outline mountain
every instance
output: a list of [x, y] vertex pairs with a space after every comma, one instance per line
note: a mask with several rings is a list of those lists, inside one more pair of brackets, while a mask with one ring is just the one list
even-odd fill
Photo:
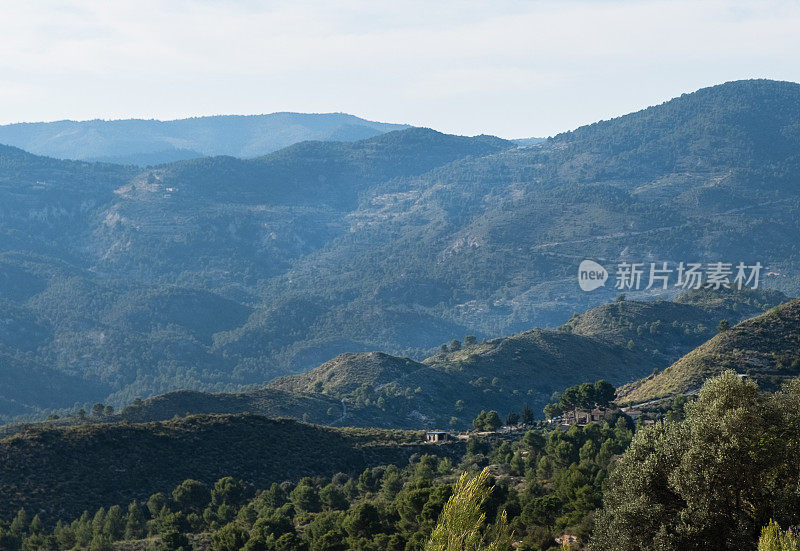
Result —
[[[795, 296], [800, 288], [800, 189], [796, 175], [800, 172], [800, 84], [770, 81], [738, 81], [704, 89], [630, 115], [604, 121], [527, 146], [487, 136], [459, 137], [419, 128], [390, 132], [356, 142], [305, 142], [256, 158], [208, 157], [148, 168], [48, 159], [9, 147], [0, 148], [0, 279], [12, 282], [0, 292], [22, 334], [31, 334], [35, 348], [12, 336], [4, 337], [1, 353], [85, 381], [94, 399], [119, 406], [179, 388], [230, 393], [313, 368], [342, 353], [378, 350], [418, 362], [432, 356], [441, 343], [473, 334], [478, 341], [563, 325], [571, 315], [614, 300], [614, 266], [620, 262], [741, 262], [764, 265], [760, 284]], [[641, 342], [647, 365], [665, 366], [679, 356], [683, 346], [699, 344], [719, 317], [711, 312], [693, 319], [705, 327], [693, 337]], [[13, 386], [0, 392], [32, 418], [77, 407], [69, 392], [35, 401], [16, 399]], [[590, 257], [612, 270], [605, 288], [583, 293], [575, 280], [578, 264]], [[674, 276], [668, 289], [623, 290], [629, 299], [671, 298], [679, 293]], [[630, 335], [622, 331], [599, 345], [626, 348]], [[681, 324], [679, 307], [663, 319]], [[661, 327], [642, 322], [642, 331], [659, 331]], [[585, 326], [571, 337], [593, 335]], [[579, 369], [571, 362], [564, 373]]]
[[762, 389], [769, 390], [780, 388], [781, 383], [800, 374], [800, 299], [776, 307], [763, 314], [747, 320], [721, 332], [710, 340], [684, 356], [664, 371], [622, 388], [621, 397], [625, 402], [641, 402], [692, 391], [700, 387], [704, 381], [727, 370], [732, 370], [757, 382]]
[[[306, 331], [320, 305], [306, 299], [289, 297], [266, 304], [259, 298], [258, 287], [283, 270], [294, 259], [322, 246], [344, 230], [340, 221], [361, 190], [387, 179], [415, 174], [460, 157], [495, 152], [512, 144], [492, 137], [464, 138], [422, 129], [409, 129], [353, 143], [305, 143], [252, 161], [221, 157], [185, 162], [145, 171], [131, 167], [50, 159], [5, 146], [0, 149], [0, 300], [4, 298], [9, 328], [0, 333], [0, 351], [12, 357], [26, 352], [28, 361], [85, 380], [87, 392], [19, 395], [13, 384], [0, 393], [6, 405], [0, 415], [36, 414], [42, 410], [72, 408], [75, 404], [108, 399], [118, 404], [180, 387], [221, 391], [256, 383], [290, 371], [292, 339], [282, 331]], [[431, 347], [463, 328], [415, 316]], [[291, 312], [293, 324], [280, 323], [266, 336], [262, 324]], [[332, 356], [330, 342], [317, 352], [303, 351], [316, 364]], [[337, 351], [362, 348], [366, 345], [343, 339]], [[258, 323], [258, 334], [249, 328]]]
[[458, 443], [443, 447], [423, 445], [423, 434], [415, 432], [325, 428], [286, 420], [273, 420], [251, 415], [232, 416], [195, 416], [166, 422], [139, 424], [108, 424], [54, 428], [37, 428], [0, 440], [0, 496], [0, 517], [9, 519], [22, 505], [49, 518], [76, 518], [85, 510], [116, 504], [125, 505], [134, 499], [144, 501], [155, 492], [168, 493], [188, 477], [210, 484], [225, 476], [232, 476], [260, 488], [267, 487], [270, 483], [310, 476], [331, 476], [338, 472], [357, 474], [367, 466], [390, 464], [405, 465], [413, 453], [446, 454], [459, 449]]
[[0, 125], [0, 143], [15, 146], [33, 153], [64, 159], [97, 161], [144, 166], [160, 164], [199, 157], [226, 155], [244, 158], [258, 157], [303, 141], [357, 141], [409, 126], [374, 122], [341, 113], [319, 114], [285, 113], [274, 113], [266, 115], [238, 116], [211, 116], [167, 121], [134, 119], [120, 120], [64, 121]]
[[[786, 299], [779, 293], [766, 291], [716, 292], [703, 290], [684, 293], [674, 301], [616, 301], [577, 315], [556, 331], [536, 329], [505, 338], [480, 342], [469, 340], [445, 349], [421, 362], [382, 353], [344, 353], [307, 372], [277, 378], [266, 386], [235, 393], [210, 393], [184, 390], [171, 392], [131, 404], [113, 416], [102, 417], [99, 421], [128, 422], [157, 421], [190, 414], [227, 414], [247, 412], [272, 417], [286, 417], [323, 424], [396, 428], [466, 428], [481, 409], [496, 409], [504, 415], [530, 404], [537, 413], [550, 399], [551, 395], [567, 386], [591, 380], [607, 379], [619, 386], [662, 369], [716, 333], [716, 325], [723, 319], [735, 322], [762, 312]], [[48, 424], [73, 424], [79, 421], [72, 415]], [[4, 430], [8, 434], [20, 431], [20, 425], [8, 425]], [[97, 418], [89, 417], [84, 422], [98, 422]]]

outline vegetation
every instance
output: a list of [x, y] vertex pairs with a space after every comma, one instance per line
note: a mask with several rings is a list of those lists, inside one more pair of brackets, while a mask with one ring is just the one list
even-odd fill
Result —
[[506, 512], [502, 512], [494, 529], [485, 531], [486, 514], [481, 510], [489, 498], [492, 488], [488, 483], [489, 475], [488, 469], [484, 469], [477, 476], [470, 478], [467, 473], [462, 474], [455, 486], [451, 495], [444, 507], [438, 523], [425, 547], [425, 551], [498, 551], [511, 549], [511, 537], [508, 530]]
[[796, 458], [800, 450], [797, 427], [800, 422], [800, 380], [796, 379], [774, 394], [762, 394], [754, 382], [743, 380], [730, 370], [704, 384], [695, 402], [685, 405], [685, 420], [655, 425], [637, 432], [630, 447], [612, 473], [605, 489], [603, 509], [598, 513], [592, 548], [605, 551], [675, 549], [751, 550], [755, 548], [762, 528], [771, 518], [782, 525], [795, 526], [800, 520], [800, 500], [795, 482], [800, 474]]
[[796, 551], [800, 550], [800, 539], [795, 537], [791, 529], [784, 531], [781, 530], [779, 525], [773, 521], [771, 521], [762, 531], [758, 544], [758, 551]]
[[598, 380], [594, 384], [588, 383], [584, 383], [566, 388], [563, 392], [559, 393], [558, 400], [547, 405], [543, 410], [546, 418], [550, 419], [566, 411], [579, 409], [586, 410], [590, 410], [594, 408], [600, 408], [605, 409], [611, 406], [611, 404], [615, 397], [616, 390], [613, 385], [604, 380]]
[[795, 300], [774, 308], [764, 314], [745, 321], [720, 333], [682, 358], [663, 372], [623, 388], [621, 400], [627, 402], [641, 402], [694, 390], [700, 387], [704, 381], [729, 369], [758, 382], [764, 390], [777, 389], [786, 380], [800, 375], [800, 353], [796, 344], [800, 338], [800, 300]]
[[[407, 463], [409, 457], [426, 450], [423, 432], [365, 429], [332, 429], [285, 420], [274, 420], [247, 414], [220, 416], [193, 416], [164, 422], [135, 424], [95, 424], [56, 428], [37, 426], [0, 441], [0, 517], [7, 516], [21, 507], [40, 513], [50, 522], [55, 522], [54, 515], [79, 516], [83, 510], [114, 504], [123, 505], [134, 499], [144, 502], [152, 493], [170, 491], [186, 479], [191, 478], [207, 485], [224, 476], [232, 476], [260, 487], [276, 482], [298, 479], [303, 476], [330, 476], [337, 472], [356, 473], [368, 466]], [[451, 443], [436, 447], [429, 453], [457, 454], [464, 444]]]
[[[240, 391], [280, 376], [313, 368], [341, 353], [379, 350], [420, 361], [456, 338], [461, 345], [443, 355], [463, 363], [483, 339], [561, 324], [573, 313], [614, 299], [619, 291], [608, 288], [586, 295], [574, 286], [574, 257], [615, 258], [626, 247], [632, 257], [760, 262], [781, 276], [764, 276], [762, 283], [796, 294], [800, 211], [796, 183], [800, 85], [746, 80], [713, 87], [634, 114], [595, 124], [526, 147], [483, 135], [469, 139], [420, 129], [391, 132], [356, 142], [307, 142], [251, 160], [221, 157], [187, 160], [146, 169], [36, 157], [11, 147], [0, 147], [0, 298], [4, 321], [0, 329], [0, 360], [11, 375], [0, 400], [2, 418], [62, 416], [100, 401], [119, 409], [135, 400], [181, 388], [218, 392]], [[659, 315], [619, 330], [623, 377], [632, 379], [665, 367], [708, 336], [724, 318], [734, 324], [753, 312], [716, 312], [707, 318]], [[459, 422], [466, 424], [483, 408], [506, 413], [527, 402], [539, 410], [555, 389], [604, 377], [614, 384], [626, 382], [599, 371], [558, 381], [563, 363], [594, 369], [592, 347], [601, 348], [598, 363], [607, 366], [609, 341], [593, 343], [581, 340], [578, 357], [564, 363], [553, 348], [553, 366], [541, 365], [531, 378], [547, 373], [547, 385], [502, 388], [538, 396], [479, 405]], [[18, 380], [28, 372], [42, 392], [34, 393]], [[505, 366], [470, 375], [492, 381]], [[629, 299], [644, 295], [625, 290]]]
[[[6, 462], [0, 477], [6, 523], [0, 522], [0, 539], [8, 549], [95, 549], [124, 543], [151, 549], [295, 549], [421, 550], [427, 547], [449, 549], [454, 542], [507, 550], [511, 533], [525, 551], [553, 547], [555, 537], [565, 531], [589, 538], [593, 511], [600, 505], [603, 485], [615, 456], [626, 448], [632, 437], [632, 424], [623, 416], [565, 432], [540, 428], [506, 434], [504, 438], [489, 441], [473, 436], [466, 445], [421, 445], [422, 433], [360, 429], [327, 429], [248, 416], [194, 418], [158, 424], [93, 426], [61, 429], [41, 429], [0, 441]], [[466, 520], [473, 531], [463, 532]]]

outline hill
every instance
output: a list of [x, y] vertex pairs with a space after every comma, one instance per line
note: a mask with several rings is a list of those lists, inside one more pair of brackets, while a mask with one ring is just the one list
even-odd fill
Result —
[[618, 300], [589, 310], [582, 314], [573, 316], [560, 330], [591, 337], [620, 346], [635, 346], [652, 354], [658, 363], [669, 365], [691, 350], [716, 335], [718, 323], [723, 320], [735, 323], [763, 312], [788, 300], [781, 292], [766, 290], [746, 290], [740, 291], [700, 289], [683, 292], [672, 301], [659, 300], [645, 301]]
[[[619, 386], [666, 367], [673, 361], [667, 352], [681, 356], [717, 332], [716, 326], [723, 318], [734, 322], [763, 311], [786, 299], [779, 293], [764, 291], [719, 292], [694, 291], [682, 295], [675, 301], [618, 301], [586, 311], [555, 331], [538, 329], [503, 338], [478, 342], [472, 339], [451, 346], [420, 362], [379, 352], [342, 354], [305, 373], [277, 378], [265, 387], [234, 393], [172, 392], [129, 405], [108, 421], [146, 421], [161, 420], [193, 413], [255, 413], [272, 417], [287, 417], [331, 425], [370, 426], [393, 428], [467, 428], [480, 410], [519, 411], [527, 404], [538, 414], [553, 394], [570, 385], [604, 378]], [[75, 423], [74, 417], [66, 417], [57, 423]], [[6, 431], [19, 430], [11, 425]]]
[[331, 476], [338, 472], [357, 474], [367, 466], [390, 463], [404, 465], [414, 452], [449, 453], [459, 449], [459, 445], [440, 447], [424, 446], [422, 433], [353, 429], [332, 429], [285, 420], [273, 420], [251, 415], [232, 416], [196, 416], [165, 422], [141, 424], [106, 424], [56, 428], [37, 428], [0, 440], [0, 517], [7, 518], [22, 506], [41, 513], [44, 518], [77, 518], [83, 510], [118, 504], [124, 505], [134, 499], [145, 500], [154, 492], [169, 492], [186, 478], [193, 478], [210, 484], [224, 476], [231, 476], [263, 488], [274, 482], [298, 479], [305, 476]]
[[[167, 420], [177, 416], [184, 416], [196, 414], [228, 414], [249, 413], [274, 418], [289, 418], [322, 424], [332, 424], [343, 415], [343, 408], [340, 401], [320, 394], [291, 393], [271, 388], [260, 388], [243, 392], [215, 394], [197, 391], [183, 390], [155, 396], [128, 406], [123, 409], [108, 421], [145, 422]], [[63, 421], [67, 424], [75, 424], [75, 419], [68, 418]]]
[[763, 314], [742, 322], [719, 334], [683, 357], [662, 372], [632, 384], [622, 389], [621, 396], [625, 402], [641, 402], [696, 390], [706, 380], [730, 369], [757, 382], [762, 389], [773, 390], [779, 387], [785, 379], [797, 377], [800, 372], [800, 300], [795, 300], [774, 308]]
[[240, 116], [211, 116], [167, 121], [134, 119], [120, 120], [64, 121], [0, 125], [0, 143], [15, 146], [37, 154], [64, 159], [98, 161], [146, 166], [205, 156], [227, 155], [244, 158], [261, 156], [299, 142], [310, 140], [331, 141], [357, 141], [408, 126], [373, 122], [342, 113], [320, 114], [275, 113], [266, 115]]
[[[0, 277], [12, 283], [0, 293], [30, 336], [35, 348], [10, 335], [2, 337], [6, 354], [84, 380], [87, 388], [100, 389], [93, 399], [117, 406], [179, 388], [228, 393], [316, 367], [340, 353], [380, 350], [420, 362], [453, 337], [475, 335], [480, 340], [565, 324], [571, 315], [614, 300], [614, 266], [620, 262], [762, 262], [762, 285], [796, 295], [800, 289], [800, 190], [796, 176], [800, 171], [800, 84], [743, 80], [701, 90], [645, 110], [582, 128], [527, 146], [486, 136], [467, 138], [417, 128], [386, 133], [356, 142], [305, 142], [248, 161], [226, 156], [181, 161], [148, 169], [43, 158], [9, 147], [0, 148]], [[656, 342], [643, 333], [640, 346], [649, 352], [645, 364], [666, 365], [708, 334], [703, 316], [693, 318], [696, 340], [678, 336]], [[577, 266], [583, 258], [594, 258], [613, 272], [607, 287], [586, 294], [574, 283]], [[66, 392], [17, 409], [42, 418], [51, 410], [76, 408]], [[630, 299], [672, 298], [682, 290], [673, 281], [667, 289], [625, 290]], [[600, 344], [628, 347], [625, 330]], [[680, 325], [681, 306], [663, 320]], [[576, 335], [599, 339], [587, 325]], [[642, 323], [642, 333], [653, 331], [655, 319]], [[15, 400], [13, 386], [2, 393]]]

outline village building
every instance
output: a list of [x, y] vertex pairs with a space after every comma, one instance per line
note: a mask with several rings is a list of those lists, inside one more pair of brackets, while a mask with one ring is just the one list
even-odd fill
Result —
[[581, 409], [565, 411], [559, 419], [561, 425], [572, 425], [576, 424], [582, 426], [595, 422], [599, 422], [603, 421], [610, 416], [618, 411], [617, 409], [602, 409], [597, 408], [590, 410], [585, 410]]
[[426, 442], [431, 443], [437, 443], [444, 442], [448, 441], [449, 437], [449, 433], [442, 431], [434, 430], [426, 432]]

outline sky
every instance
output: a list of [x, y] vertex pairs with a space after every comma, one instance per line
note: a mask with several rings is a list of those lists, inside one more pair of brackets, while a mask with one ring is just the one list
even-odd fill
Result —
[[431, 127], [444, 132], [469, 135], [486, 133], [508, 138], [551, 135], [592, 122], [624, 114], [706, 86], [743, 78], [767, 78], [800, 82], [800, 0], [694, 1], [553, 0], [549, 1], [411, 1], [259, 2], [247, 0], [125, 0], [23, 1], [3, 0], [0, 22], [0, 124], [37, 121], [136, 118], [171, 119], [213, 114], [256, 114], [276, 112], [346, 112], [372, 120]]

